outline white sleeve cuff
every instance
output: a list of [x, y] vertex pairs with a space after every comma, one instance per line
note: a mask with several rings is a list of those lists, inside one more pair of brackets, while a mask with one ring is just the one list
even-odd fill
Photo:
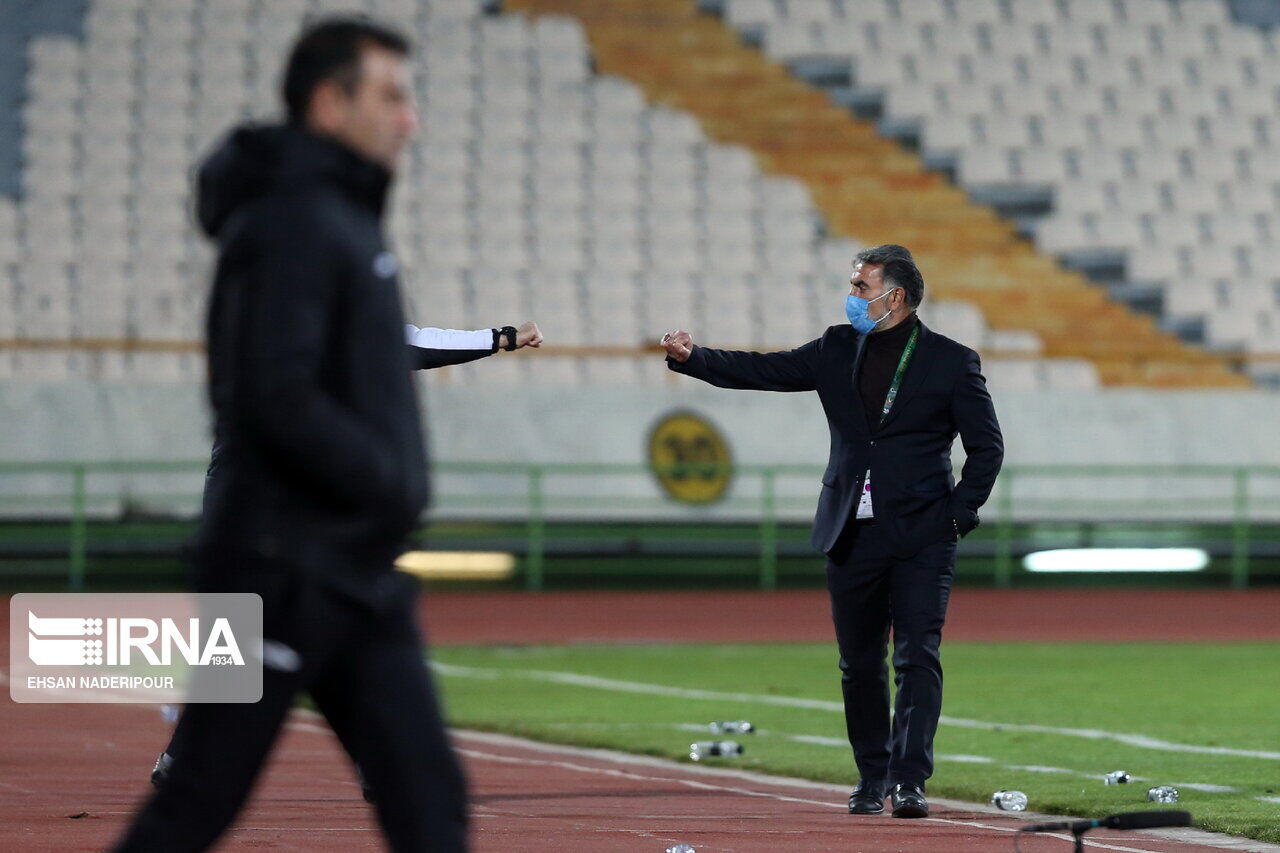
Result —
[[407, 343], [412, 346], [428, 349], [445, 350], [493, 350], [493, 329], [467, 330], [444, 329], [431, 327], [420, 328], [406, 323], [405, 330]]

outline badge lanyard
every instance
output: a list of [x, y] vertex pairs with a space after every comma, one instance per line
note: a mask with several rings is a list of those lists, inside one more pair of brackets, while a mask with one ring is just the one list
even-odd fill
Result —
[[886, 396], [879, 424], [882, 426], [890, 411], [898, 393], [907, 365], [912, 356], [917, 343], [919, 331], [919, 324], [913, 329], [901, 356], [893, 377], [891, 385]]
[[[888, 391], [886, 397], [879, 424], [882, 425], [887, 417], [897, 396], [905, 370], [912, 356], [918, 340], [919, 326], [917, 323], [910, 336], [901, 356]], [[861, 482], [860, 487], [862, 494], [855, 514], [858, 519], [873, 517], [870, 492], [870, 470], [868, 469]]]

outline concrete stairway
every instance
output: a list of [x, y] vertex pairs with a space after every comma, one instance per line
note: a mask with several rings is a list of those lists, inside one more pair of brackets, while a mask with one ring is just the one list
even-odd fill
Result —
[[1094, 361], [1104, 384], [1168, 387], [1249, 387], [1249, 379], [1233, 371], [1222, 357], [1189, 346], [1157, 328], [1152, 320], [1110, 300], [1103, 291], [1036, 249], [990, 208], [976, 203], [943, 176], [928, 170], [916, 154], [877, 134], [875, 127], [831, 102], [826, 95], [739, 40], [718, 18], [698, 12], [693, 0], [505, 0], [504, 10], [575, 15], [586, 26], [598, 72], [629, 78], [642, 87], [651, 101], [688, 111], [699, 119], [710, 139], [750, 147], [765, 171], [804, 180], [833, 235], [848, 235], [866, 244], [901, 243], [915, 252], [933, 297], [965, 300], [978, 304], [992, 328], [1032, 329], [1045, 341], [1045, 357], [1083, 357]]

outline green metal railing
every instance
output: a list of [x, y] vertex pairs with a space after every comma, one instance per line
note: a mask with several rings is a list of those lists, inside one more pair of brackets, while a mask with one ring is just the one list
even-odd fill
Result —
[[[604, 510], [614, 522], [656, 517], [666, 521], [745, 521], [754, 528], [758, 585], [765, 590], [778, 586], [781, 524], [805, 521], [814, 506], [821, 467], [805, 465], [675, 465], [659, 470], [640, 464], [580, 463], [547, 464], [444, 462], [434, 465], [438, 494], [434, 516], [517, 519], [524, 527], [524, 582], [529, 589], [541, 589], [545, 583], [549, 523], [559, 519], [597, 519]], [[1045, 523], [1097, 524], [1131, 520], [1136, 524], [1176, 526], [1205, 523], [1204, 512], [1215, 513], [1212, 523], [1230, 530], [1229, 569], [1231, 586], [1242, 588], [1249, 584], [1256, 509], [1266, 507], [1272, 523], [1280, 522], [1280, 467], [1118, 465], [1022, 465], [1005, 467], [985, 509], [982, 534], [990, 548], [995, 583], [1008, 587], [1015, 579], [1019, 546], [1018, 529]], [[176, 492], [147, 492], [140, 497], [155, 501], [185, 502], [188, 514], [194, 512], [198, 478], [206, 462], [192, 461], [33, 462], [0, 463], [0, 504], [14, 517], [66, 519], [67, 582], [74, 591], [85, 587], [89, 547], [89, 522], [94, 507], [123, 499], [119, 493], [99, 494], [90, 490], [92, 479], [107, 475], [182, 475], [192, 480]], [[725, 497], [704, 509], [684, 506], [665, 495], [654, 476], [714, 476], [730, 472], [733, 485]], [[1125, 477], [1149, 484], [1165, 479], [1190, 478], [1199, 481], [1195, 495], [1175, 488], [1169, 497], [1129, 497], [1113, 494], [1112, 484]], [[1090, 498], [1019, 495], [1020, 485], [1060, 483], [1073, 480], [1094, 484]], [[8, 487], [20, 477], [45, 477], [64, 485], [34, 494]], [[453, 475], [462, 475], [471, 490], [442, 488]], [[1254, 482], [1268, 478], [1277, 488], [1255, 495]], [[494, 488], [477, 487], [487, 477], [493, 478]], [[779, 488], [783, 480], [795, 484], [790, 492]], [[31, 509], [39, 500], [55, 509]]]
[[[1261, 479], [1280, 480], [1280, 467], [1268, 466], [1251, 467], [1202, 465], [1167, 466], [1163, 465], [1017, 465], [1003, 468], [993, 496], [996, 509], [995, 579], [998, 586], [1011, 586], [1014, 573], [1014, 527], [1019, 506], [1026, 506], [1015, 494], [1016, 483], [1034, 478], [1059, 480], [1084, 477], [1113, 481], [1118, 478], [1202, 478], [1230, 485], [1230, 496], [1222, 500], [1181, 490], [1168, 499], [1095, 499], [1089, 502], [1095, 514], [1128, 507], [1167, 508], [1169, 515], [1162, 519], [1146, 514], [1143, 520], [1176, 524], [1204, 523], [1204, 512], [1229, 504], [1228, 522], [1232, 532], [1230, 559], [1231, 586], [1243, 589], [1249, 585], [1251, 535], [1254, 507], [1280, 508], [1280, 497], [1252, 497], [1250, 482]], [[1036, 504], [1044, 504], [1046, 499], [1037, 499]]]
[[[23, 476], [54, 476], [67, 478], [69, 489], [63, 494], [69, 506], [68, 531], [68, 585], [71, 590], [82, 590], [85, 585], [87, 567], [89, 503], [88, 479], [91, 474], [112, 474], [129, 475], [148, 474], [197, 473], [206, 469], [207, 461], [173, 461], [123, 460], [114, 461], [18, 462], [0, 463], [0, 487], [6, 477]], [[24, 500], [30, 500], [30, 496], [20, 495], [14, 496], [0, 491], [0, 499], [6, 507], [16, 506], [22, 515]], [[47, 498], [57, 496], [43, 493], [38, 497]]]

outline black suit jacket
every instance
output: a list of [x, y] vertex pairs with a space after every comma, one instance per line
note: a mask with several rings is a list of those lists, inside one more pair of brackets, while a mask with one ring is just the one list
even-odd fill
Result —
[[[828, 420], [831, 438], [829, 458], [812, 533], [812, 545], [824, 554], [831, 551], [856, 508], [866, 471], [871, 471], [872, 498], [877, 521], [883, 525], [899, 556], [907, 557], [933, 542], [970, 531], [979, 524], [978, 511], [991, 492], [1003, 458], [1003, 439], [976, 352], [929, 329], [921, 322], [919, 340], [890, 413], [876, 429], [869, 429], [856, 380], [866, 338], [847, 325], [830, 326], [822, 337], [790, 351], [763, 353], [719, 350], [696, 346], [684, 364], [668, 359], [670, 369], [725, 388], [779, 391], [817, 391]], [[958, 433], [968, 456], [958, 485], [952, 475], [951, 448]]]

